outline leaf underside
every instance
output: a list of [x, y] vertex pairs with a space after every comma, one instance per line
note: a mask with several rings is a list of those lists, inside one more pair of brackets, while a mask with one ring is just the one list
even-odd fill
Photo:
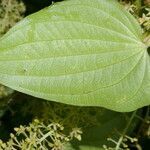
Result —
[[113, 110], [122, 112], [125, 111], [131, 111], [146, 105], [150, 105], [150, 59], [145, 46], [142, 42], [142, 33], [137, 21], [114, 0], [69, 0], [63, 2], [57, 3], [34, 14], [27, 17], [13, 28], [5, 35], [0, 39], [0, 83], [19, 91], [36, 97], [68, 104], [84, 106], [101, 106]]

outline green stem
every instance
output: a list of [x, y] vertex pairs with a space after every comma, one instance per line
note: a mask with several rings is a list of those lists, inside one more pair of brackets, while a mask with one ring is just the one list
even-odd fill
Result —
[[136, 114], [136, 111], [134, 111], [131, 116], [124, 130], [123, 131], [123, 132], [117, 143], [115, 150], [119, 150], [120, 148], [120, 146], [126, 133], [127, 133], [127, 129], [128, 130], [130, 125], [134, 118]]
[[39, 138], [39, 143], [40, 143], [48, 137], [52, 135], [53, 133], [54, 132], [50, 131], [44, 135], [40, 140]]

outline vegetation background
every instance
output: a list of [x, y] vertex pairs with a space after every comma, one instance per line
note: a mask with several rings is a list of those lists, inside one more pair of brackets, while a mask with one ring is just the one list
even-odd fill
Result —
[[[49, 132], [49, 130], [53, 131], [49, 138], [50, 142], [48, 143], [52, 149], [61, 150], [63, 144], [74, 139], [80, 141], [82, 136], [83, 132], [80, 127], [85, 128], [90, 126], [94, 126], [98, 123], [96, 115], [104, 111], [99, 108], [86, 108], [76, 107], [60, 104], [53, 102], [47, 102], [12, 90], [1, 85], [0, 86], [0, 145], [0, 150], [7, 149], [14, 149], [12, 148], [21, 149], [24, 145], [24, 150], [29, 146], [33, 137], [35, 132], [38, 136], [43, 137]], [[4, 35], [9, 29], [26, 16], [38, 11], [43, 8], [44, 8], [57, 1], [62, 1], [60, 0], [8, 0], [0, 0], [0, 37]], [[136, 116], [140, 119], [134, 128], [134, 130], [132, 133], [137, 140], [138, 138], [138, 143], [135, 139], [131, 138], [131, 141], [134, 140], [133, 143], [128, 140], [125, 144], [127, 144], [129, 149], [146, 150], [150, 149], [150, 128], [149, 107], [146, 107], [140, 110], [140, 115]], [[150, 40], [150, 0], [120, 0], [119, 2], [124, 5], [125, 9], [135, 16], [143, 29], [143, 33], [145, 37], [145, 40]], [[41, 146], [41, 149], [46, 149], [45, 142], [44, 140], [40, 143], [35, 136], [35, 141], [32, 141], [37, 147]], [[20, 139], [24, 139], [23, 143], [19, 145]], [[27, 133], [27, 138], [22, 136]], [[37, 140], [40, 145], [36, 145]], [[39, 134], [37, 130], [41, 132]], [[107, 149], [106, 145], [104, 148]], [[122, 149], [126, 149], [125, 147]]]

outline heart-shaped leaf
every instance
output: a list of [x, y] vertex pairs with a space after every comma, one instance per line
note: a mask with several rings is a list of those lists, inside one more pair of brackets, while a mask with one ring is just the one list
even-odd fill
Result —
[[146, 45], [142, 43], [142, 33], [140, 27], [135, 19], [119, 5], [117, 1], [113, 0], [70, 0], [58, 3], [57, 3], [45, 9], [26, 18], [9, 31], [0, 41], [0, 83], [22, 92], [45, 99], [69, 104], [85, 106], [99, 106], [118, 111], [131, 111], [143, 106], [150, 104], [150, 59], [148, 54]]

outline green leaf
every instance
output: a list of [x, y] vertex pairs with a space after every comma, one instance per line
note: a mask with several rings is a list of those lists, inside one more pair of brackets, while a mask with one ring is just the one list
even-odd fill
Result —
[[57, 3], [49, 7], [26, 18], [9, 31], [0, 41], [0, 83], [22, 92], [41, 98], [53, 101], [70, 104], [84, 106], [99, 106], [118, 111], [131, 111], [146, 105], [150, 105], [150, 58], [147, 52], [147, 47], [142, 41], [142, 32], [136, 20], [119, 5], [117, 1], [111, 0], [70, 0], [58, 3]]

